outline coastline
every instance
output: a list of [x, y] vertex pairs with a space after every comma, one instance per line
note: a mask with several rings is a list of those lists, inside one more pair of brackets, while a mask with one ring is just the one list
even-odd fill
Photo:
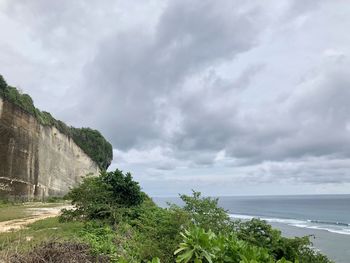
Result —
[[285, 223], [269, 222], [272, 226], [282, 231], [282, 234], [287, 237], [298, 237], [312, 235], [316, 238], [311, 238], [314, 247], [319, 250], [325, 254], [336, 263], [349, 263], [350, 255], [350, 235], [339, 234], [330, 232], [326, 230], [316, 229], [302, 228], [286, 224]]
[[[315, 236], [310, 238], [315, 249], [319, 250], [336, 263], [349, 263], [350, 255], [350, 231], [348, 209], [350, 199], [350, 195], [311, 195], [309, 196], [289, 196], [239, 197], [220, 197], [219, 201], [219, 205], [227, 210], [232, 219], [249, 220], [253, 218], [259, 218], [266, 221], [275, 228], [281, 230], [283, 236], [290, 237]], [[174, 203], [181, 206], [182, 204], [179, 198], [174, 197], [162, 198], [154, 198], [155, 202], [162, 207], [168, 207], [167, 202]]]

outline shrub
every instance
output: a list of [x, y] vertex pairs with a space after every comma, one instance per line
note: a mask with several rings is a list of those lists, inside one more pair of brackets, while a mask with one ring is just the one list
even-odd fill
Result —
[[80, 185], [74, 188], [67, 194], [66, 198], [70, 199], [75, 207], [75, 211], [64, 211], [61, 217], [61, 220], [68, 220], [73, 218], [98, 219], [108, 219], [115, 222], [123, 216], [129, 215], [133, 213], [129, 208], [140, 205], [146, 196], [141, 190], [137, 182], [133, 181], [132, 177], [130, 173], [123, 174], [119, 169], [113, 172], [101, 172], [100, 177], [86, 177]]
[[145, 194], [141, 192], [140, 186], [139, 186], [138, 182], [134, 181], [130, 172], [125, 174], [120, 170], [117, 169], [113, 172], [101, 172], [101, 179], [104, 184], [111, 189], [112, 196], [115, 203], [119, 204], [122, 206], [129, 207], [139, 205], [142, 203], [145, 197]]
[[174, 208], [166, 209], [158, 207], [154, 203], [147, 200], [140, 206], [138, 217], [131, 221], [130, 223], [137, 232], [137, 236], [135, 236], [136, 244], [138, 244], [138, 255], [140, 259], [150, 259], [156, 256], [163, 262], [174, 262], [174, 257], [173, 253], [181, 240], [180, 232], [190, 224], [190, 219], [187, 213], [181, 209]]
[[116, 234], [114, 230], [108, 225], [102, 222], [96, 221], [92, 221], [86, 223], [83, 229], [80, 233], [80, 236], [90, 245], [93, 255], [103, 255], [108, 256], [111, 262], [116, 262], [117, 257], [116, 252], [117, 251], [115, 243]]
[[251, 245], [245, 241], [239, 240], [232, 234], [221, 234], [217, 235], [210, 230], [206, 231], [202, 228], [195, 226], [182, 233], [183, 238], [183, 242], [179, 244], [179, 249], [174, 252], [178, 255], [176, 261], [177, 263], [195, 262], [211, 263], [214, 262], [222, 263], [226, 262], [237, 263], [272, 263], [273, 260], [266, 249]]
[[187, 212], [188, 212], [194, 224], [199, 226], [207, 230], [211, 230], [215, 233], [223, 232], [227, 231], [231, 231], [233, 226], [232, 222], [229, 217], [226, 210], [218, 206], [218, 198], [202, 197], [200, 192], [193, 191], [193, 196], [184, 195], [180, 195], [180, 197], [185, 204], [182, 208]]

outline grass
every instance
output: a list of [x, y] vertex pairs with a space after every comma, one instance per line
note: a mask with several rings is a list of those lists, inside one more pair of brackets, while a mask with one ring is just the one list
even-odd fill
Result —
[[4, 205], [0, 206], [0, 222], [16, 219], [24, 218], [30, 215], [29, 211], [25, 210], [25, 207], [22, 205]]
[[0, 259], [3, 254], [1, 253], [6, 253], [27, 251], [34, 247], [34, 246], [43, 242], [56, 241], [80, 241], [78, 233], [80, 232], [83, 227], [83, 223], [79, 222], [68, 222], [62, 223], [58, 222], [58, 217], [57, 217], [40, 220], [28, 226], [28, 228], [13, 232], [0, 233]]
[[31, 211], [27, 209], [30, 208], [45, 208], [54, 207], [66, 204], [64, 203], [49, 203], [33, 202], [30, 202], [26, 203], [18, 203], [10, 204], [12, 203], [4, 204], [0, 204], [0, 222], [16, 219], [21, 219], [27, 217], [31, 215]]

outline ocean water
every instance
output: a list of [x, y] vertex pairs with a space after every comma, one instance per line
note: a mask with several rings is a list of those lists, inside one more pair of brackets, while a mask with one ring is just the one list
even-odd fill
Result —
[[[313, 243], [315, 248], [320, 250], [327, 255], [337, 263], [350, 263], [350, 195], [305, 195], [301, 196], [263, 196], [241, 197], [219, 197], [219, 205], [226, 209], [231, 217], [235, 219], [239, 219], [248, 220], [252, 218], [259, 218], [267, 221], [275, 227], [280, 229], [285, 236], [293, 236], [314, 235]], [[181, 204], [179, 198], [154, 198], [155, 202], [162, 206], [169, 202]]]
[[258, 217], [269, 222], [279, 223], [283, 223], [297, 227], [323, 230], [339, 234], [350, 235], [350, 195], [312, 195], [308, 196], [274, 196], [252, 197], [221, 197], [219, 202], [221, 206], [228, 210], [229, 214], [234, 218], [247, 219], [254, 217]]

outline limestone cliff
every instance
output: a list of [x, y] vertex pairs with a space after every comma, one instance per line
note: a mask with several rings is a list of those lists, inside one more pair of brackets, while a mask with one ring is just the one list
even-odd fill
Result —
[[42, 125], [35, 117], [16, 105], [0, 97], [0, 196], [22, 196], [32, 198], [40, 198], [52, 195], [64, 195], [69, 189], [69, 188], [80, 182], [82, 177], [89, 173], [97, 174], [99, 171], [99, 166], [68, 136], [62, 133], [56, 127]]

